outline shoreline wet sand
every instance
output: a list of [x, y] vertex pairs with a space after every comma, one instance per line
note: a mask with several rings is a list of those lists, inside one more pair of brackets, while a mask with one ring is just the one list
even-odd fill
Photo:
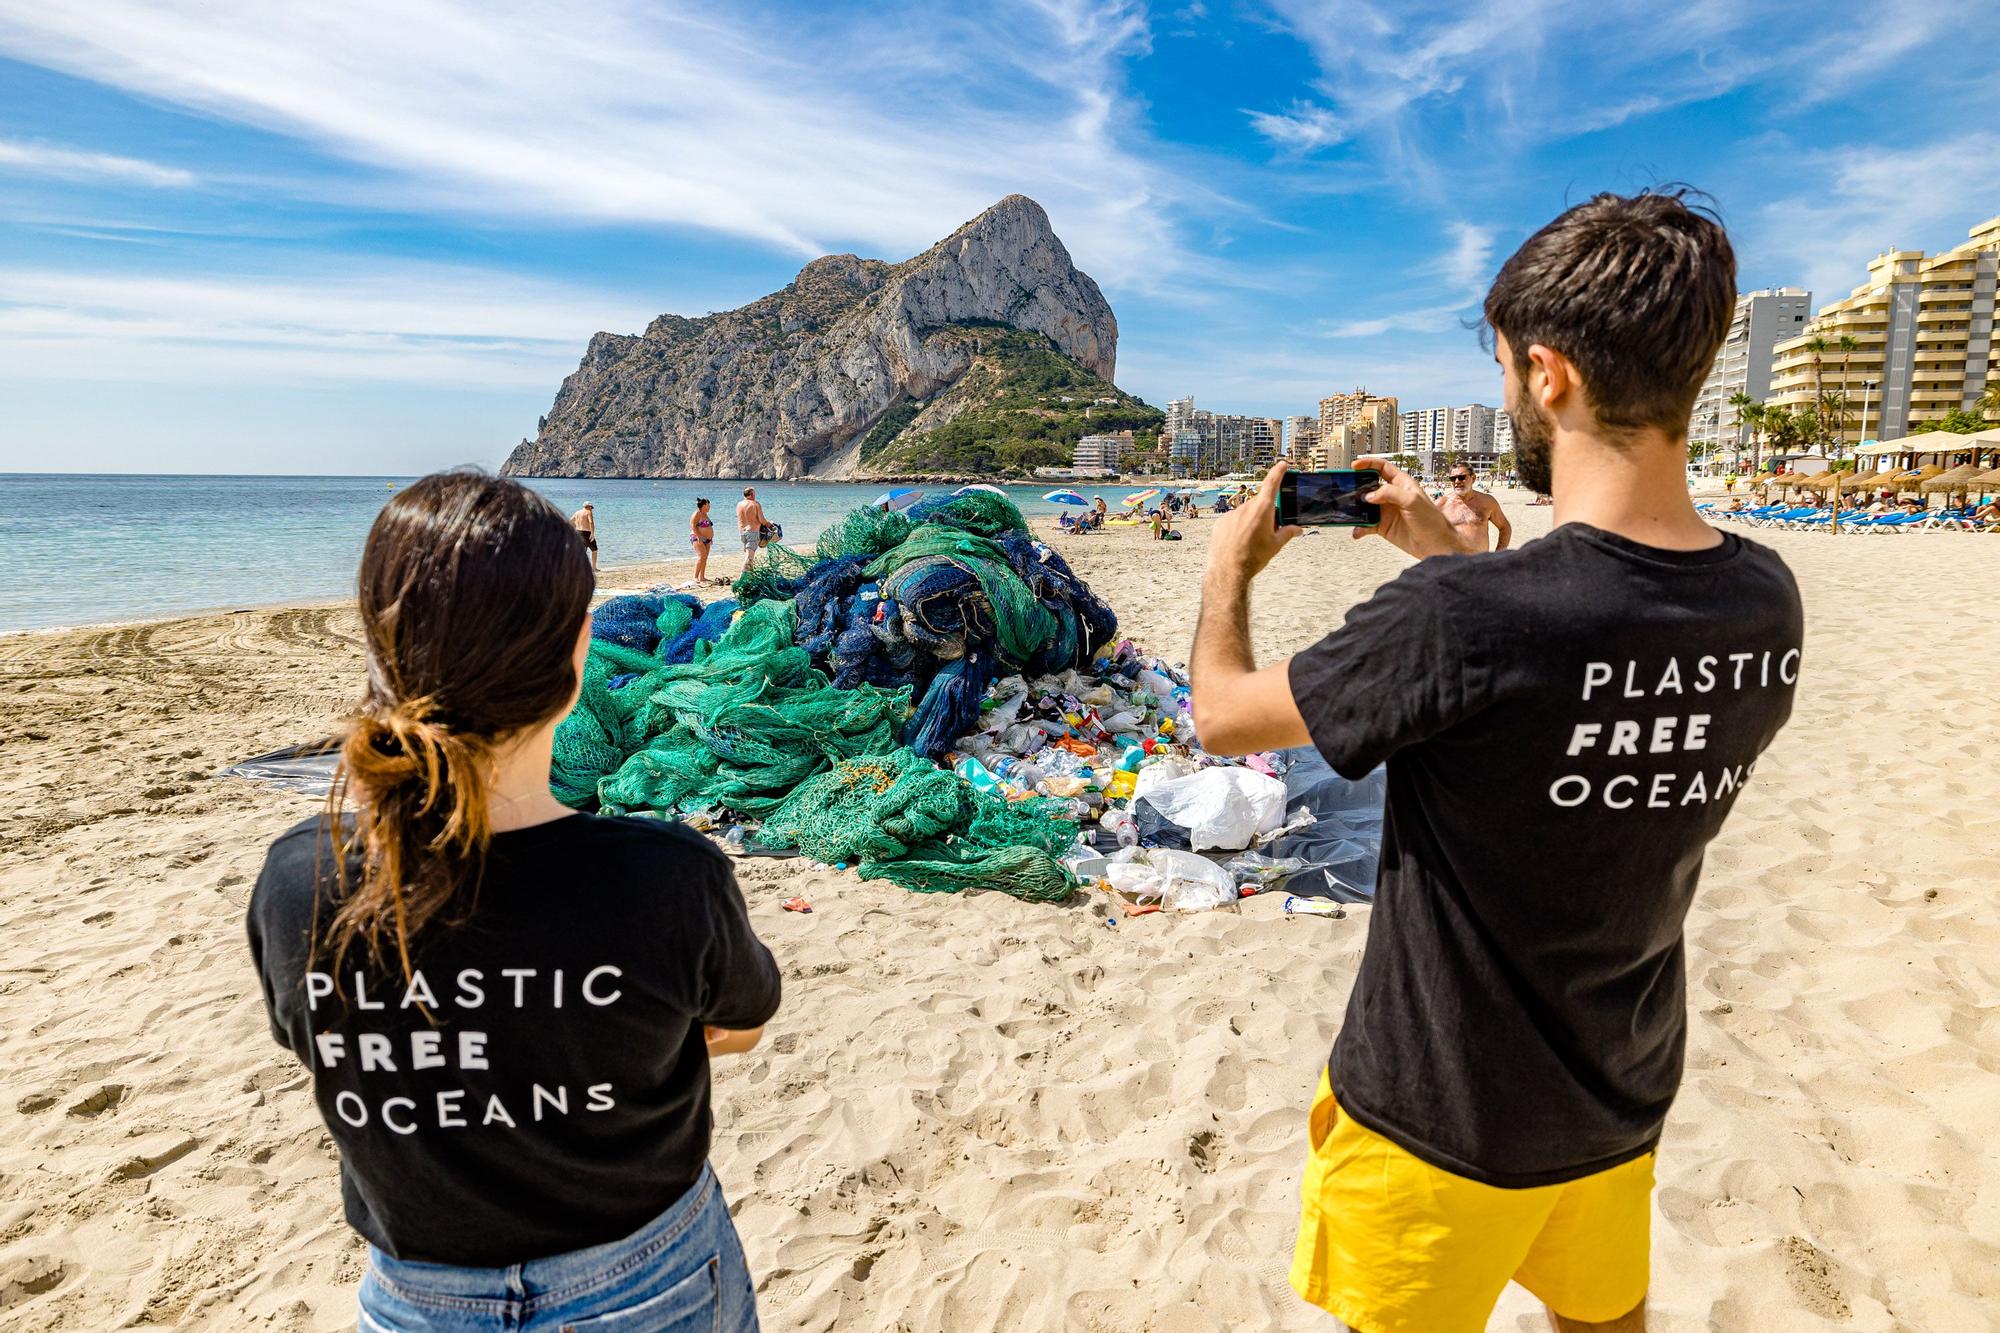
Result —
[[[788, 1000], [760, 1050], [717, 1065], [715, 1163], [746, 1243], [767, 1328], [1323, 1329], [1286, 1286], [1306, 1105], [1344, 1004], [1369, 918], [1285, 918], [1274, 896], [1216, 913], [1118, 920], [1091, 898], [1048, 908], [994, 894], [920, 895], [791, 861], [739, 865], [752, 916], [785, 970]], [[1797, 708], [1714, 847], [1688, 930], [1689, 1065], [1663, 1144], [1655, 1212], [1653, 1328], [1981, 1328], [2000, 1283], [2000, 1104], [1991, 1094], [2000, 1044], [2000, 930], [1991, 889], [2000, 854], [2000, 754], [1989, 738], [2000, 623], [1982, 599], [2000, 580], [2000, 540], [1940, 532], [1863, 536], [1754, 532], [1791, 562], [1806, 596], [1807, 646]], [[0, 1326], [350, 1329], [363, 1250], [341, 1218], [334, 1159], [298, 1065], [269, 1039], [242, 935], [242, 908], [268, 840], [315, 808], [311, 799], [209, 776], [231, 761], [329, 732], [359, 688], [359, 640], [352, 610], [337, 602], [0, 637], [0, 1069]], [[1054, 541], [1148, 651], [1185, 661], [1210, 519], [1169, 545], [1133, 530]], [[1266, 658], [1304, 647], [1407, 562], [1384, 544], [1328, 532], [1296, 542], [1256, 587], [1252, 625]], [[692, 560], [603, 571], [607, 590], [685, 580]], [[1531, 1299], [1511, 1289], [1491, 1327], [1541, 1328]], [[1507, 497], [1519, 536], [1545, 532], [1550, 511]], [[813, 901], [811, 916], [778, 909], [794, 893]], [[733, 574], [741, 554], [718, 550], [711, 568]]]

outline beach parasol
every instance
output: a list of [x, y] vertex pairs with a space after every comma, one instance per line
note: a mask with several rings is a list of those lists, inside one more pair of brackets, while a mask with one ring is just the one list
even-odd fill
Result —
[[891, 488], [871, 502], [871, 507], [882, 507], [893, 511], [907, 508], [921, 498], [924, 493], [920, 488]]
[[1045, 494], [1042, 498], [1047, 502], [1078, 507], [1086, 507], [1089, 502], [1080, 494], [1072, 490], [1056, 490]]
[[955, 496], [962, 496], [974, 491], [984, 491], [1007, 498], [1007, 493], [999, 487], [988, 484], [969, 484], [959, 488], [952, 493]]
[[1935, 464], [1927, 464], [1917, 470], [1899, 475], [1890, 485], [1898, 491], [1908, 491], [1919, 490], [1922, 483], [1943, 473], [1945, 469]]
[[1923, 492], [1952, 492], [1966, 489], [1972, 478], [1978, 475], [1981, 469], [1969, 463], [1960, 465], [1919, 483], [1918, 489]]
[[1161, 494], [1159, 489], [1155, 488], [1142, 491], [1125, 497], [1122, 503], [1128, 506], [1142, 504], [1149, 500], [1156, 498]]
[[2000, 468], [1995, 468], [1971, 478], [1968, 483], [1968, 491], [1984, 494], [2000, 490]]
[[1871, 468], [1868, 472], [1857, 472], [1844, 476], [1838, 485], [1841, 492], [1857, 492], [1875, 489], [1882, 475]]

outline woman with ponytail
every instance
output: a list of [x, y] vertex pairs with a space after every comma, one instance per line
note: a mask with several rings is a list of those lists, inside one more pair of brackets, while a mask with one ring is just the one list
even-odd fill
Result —
[[548, 792], [554, 729], [576, 701], [589, 640], [590, 560], [559, 510], [517, 482], [468, 471], [427, 476], [392, 498], [370, 530], [358, 581], [369, 681], [342, 743], [338, 778], [326, 809], [274, 843], [249, 905], [249, 935], [275, 1037], [311, 1069], [316, 1101], [339, 1151], [346, 1218], [371, 1246], [360, 1294], [361, 1329], [417, 1333], [757, 1329], [753, 1288], [726, 1205], [710, 1166], [709, 1060], [753, 1047], [780, 1000], [777, 967], [752, 930], [728, 861], [704, 839], [668, 822], [574, 814]]

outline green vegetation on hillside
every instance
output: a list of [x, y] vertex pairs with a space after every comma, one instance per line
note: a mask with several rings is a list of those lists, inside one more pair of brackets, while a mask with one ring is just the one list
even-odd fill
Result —
[[930, 335], [970, 344], [974, 363], [944, 397], [965, 399], [969, 405], [951, 420], [933, 430], [912, 432], [907, 428], [926, 403], [906, 402], [889, 410], [863, 440], [861, 455], [867, 470], [882, 473], [930, 473], [1027, 476], [1035, 467], [1069, 465], [1076, 442], [1085, 434], [1133, 429], [1138, 448], [1155, 443], [1164, 413], [1094, 375], [1060, 351], [1045, 336], [997, 324], [955, 324]]

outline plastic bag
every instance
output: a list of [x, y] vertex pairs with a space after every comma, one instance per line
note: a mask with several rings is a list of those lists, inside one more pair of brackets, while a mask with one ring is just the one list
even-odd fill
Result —
[[1274, 778], [1240, 767], [1210, 767], [1186, 776], [1149, 784], [1144, 780], [1157, 764], [1141, 772], [1136, 794], [1163, 817], [1188, 829], [1191, 850], [1247, 848], [1258, 834], [1279, 829], [1284, 817], [1285, 784]]
[[1167, 911], [1201, 911], [1236, 902], [1238, 894], [1233, 876], [1214, 862], [1192, 853], [1168, 849], [1124, 847], [1111, 858], [1103, 876], [1112, 889], [1136, 903], [1156, 901]]

